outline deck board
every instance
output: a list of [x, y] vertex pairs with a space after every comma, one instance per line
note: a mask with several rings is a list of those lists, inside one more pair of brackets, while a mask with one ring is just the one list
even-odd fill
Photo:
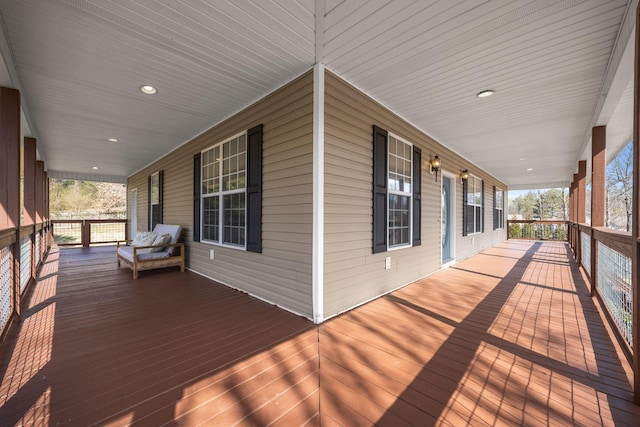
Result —
[[193, 425], [362, 426], [441, 425], [445, 426], [554, 425], [640, 425], [640, 407], [633, 404], [629, 368], [600, 313], [564, 243], [509, 241], [317, 326], [302, 318], [190, 272], [181, 273], [174, 268], [144, 272], [138, 280], [132, 280], [130, 270], [116, 267], [113, 247], [53, 250], [49, 255], [28, 298], [28, 306], [21, 327], [13, 331], [0, 349], [2, 380], [0, 387], [0, 425]]

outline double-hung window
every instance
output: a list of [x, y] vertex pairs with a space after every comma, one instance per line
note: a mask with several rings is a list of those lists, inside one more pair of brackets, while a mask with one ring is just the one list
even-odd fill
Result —
[[388, 249], [411, 246], [412, 218], [412, 159], [413, 149], [412, 145], [390, 134], [388, 138]]
[[149, 176], [149, 183], [148, 185], [149, 189], [148, 193], [149, 207], [149, 230], [153, 230], [157, 223], [163, 223], [163, 171], [159, 171]]
[[247, 136], [245, 132], [205, 150], [201, 154], [202, 215], [201, 230], [201, 241], [239, 248], [246, 248], [246, 188], [247, 152]]
[[500, 189], [501, 188], [494, 187], [494, 229], [504, 229], [504, 190]]
[[405, 141], [374, 125], [373, 130], [373, 181], [372, 252], [377, 253], [400, 248], [421, 245], [421, 151], [419, 147]]
[[482, 179], [470, 174], [463, 187], [464, 207], [464, 234], [468, 235], [480, 233], [484, 231], [484, 202], [483, 187], [484, 187]]

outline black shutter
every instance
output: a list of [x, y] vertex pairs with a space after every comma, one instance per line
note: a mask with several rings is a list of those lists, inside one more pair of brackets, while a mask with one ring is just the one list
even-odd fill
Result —
[[148, 231], [152, 231], [152, 180], [151, 176], [152, 175], [148, 176]]
[[193, 241], [200, 241], [201, 217], [201, 200], [200, 196], [201, 182], [201, 153], [194, 154], [193, 187]]
[[247, 240], [246, 245], [247, 251], [262, 253], [262, 247], [262, 155], [263, 125], [261, 124], [247, 131], [247, 170], [246, 213]]
[[480, 232], [484, 233], [485, 223], [485, 203], [484, 184], [484, 180], [482, 180], [481, 187], [481, 209], [480, 207], [481, 213], [480, 212], [481, 220], [481, 227]]
[[415, 146], [413, 148], [413, 192], [413, 246], [417, 246], [421, 245], [421, 149]]
[[374, 125], [373, 128], [373, 215], [372, 252], [376, 253], [387, 251], [387, 202], [387, 142], [388, 132]]
[[468, 223], [469, 207], [467, 203], [468, 197], [468, 183], [469, 179], [463, 180], [462, 202], [463, 208], [463, 219], [462, 217], [463, 225], [463, 236], [468, 236]]
[[158, 175], [159, 175], [158, 180], [159, 181], [158, 188], [158, 201], [159, 203], [157, 209], [158, 209], [156, 221], [153, 225], [154, 228], [157, 223], [163, 224], [163, 183], [164, 173], [162, 169]]
[[493, 228], [495, 231], [498, 227], [499, 222], [498, 213], [498, 206], [496, 198], [497, 192], [496, 186], [493, 186], [493, 199], [494, 203], [493, 216]]

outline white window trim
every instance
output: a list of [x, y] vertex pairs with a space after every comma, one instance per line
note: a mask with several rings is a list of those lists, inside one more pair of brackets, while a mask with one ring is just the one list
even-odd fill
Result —
[[[218, 230], [219, 241], [214, 241], [204, 238], [204, 220], [200, 220], [200, 228], [201, 242], [210, 245], [238, 250], [242, 251], [246, 251], [247, 235], [246, 200], [246, 194], [247, 188], [246, 184], [247, 170], [247, 154], [245, 154], [245, 187], [240, 190], [234, 190], [220, 191], [206, 194], [201, 191], [200, 200], [200, 212], [201, 218], [204, 218], [204, 198], [213, 196], [220, 198], [219, 207], [218, 222], [219, 232]], [[243, 246], [225, 243], [223, 241], [223, 220], [224, 212], [222, 199], [225, 195], [236, 194], [245, 194], [245, 241]], [[220, 180], [220, 190], [222, 187], [222, 150], [222, 146], [226, 143], [241, 136], [245, 135], [245, 153], [248, 153], [248, 148], [247, 129], [223, 140], [202, 150], [201, 153], [201, 158], [203, 158], [204, 153], [217, 147], [220, 147], [221, 157], [218, 179]], [[201, 173], [199, 185], [202, 187], [203, 178], [202, 173], [203, 166], [201, 163]]]
[[504, 225], [504, 206], [505, 200], [504, 196], [506, 192], [502, 188], [496, 187], [496, 195], [498, 192], [502, 192], [502, 204], [499, 208], [497, 205], [494, 200], [494, 205], [495, 205], [494, 209], [501, 211], [502, 211], [502, 219], [503, 219], [498, 225], [500, 226], [496, 227], [496, 230], [502, 230], [505, 228]]
[[[476, 207], [480, 207], [481, 212], [482, 210], [482, 200], [483, 196], [482, 191], [482, 184], [483, 180], [479, 177], [469, 173], [467, 192], [467, 207], [471, 207], [473, 211], [474, 221], [474, 232], [466, 234], [469, 236], [474, 236], [482, 233], [482, 227], [481, 225], [480, 230], [476, 230]], [[468, 203], [469, 193], [470, 195], [470, 189], [469, 185], [472, 181], [474, 182], [473, 193], [474, 194], [476, 193], [475, 188], [475, 180], [478, 180], [480, 184], [481, 199], [480, 204], [475, 204], [475, 202], [472, 204]], [[463, 226], [466, 227], [466, 222]]]
[[[386, 154], [387, 158], [387, 168], [386, 172], [387, 188], [387, 220], [386, 224], [387, 242], [387, 251], [392, 251], [409, 248], [413, 246], [413, 187], [414, 183], [413, 170], [413, 148], [414, 144], [399, 136], [388, 131], [387, 142], [387, 150]], [[389, 188], [389, 140], [390, 136], [410, 146], [411, 148], [411, 192], [391, 191]], [[407, 244], [399, 245], [391, 247], [390, 245], [389, 232], [389, 215], [390, 211], [389, 196], [393, 194], [395, 195], [408, 196], [409, 198], [409, 240]]]

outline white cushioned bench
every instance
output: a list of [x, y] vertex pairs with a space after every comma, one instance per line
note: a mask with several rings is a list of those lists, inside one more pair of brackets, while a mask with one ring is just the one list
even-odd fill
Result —
[[184, 243], [177, 243], [181, 232], [181, 226], [177, 225], [157, 224], [152, 233], [140, 233], [134, 241], [132, 245], [125, 245], [120, 243], [128, 243], [132, 241], [117, 242], [117, 257], [118, 267], [124, 264], [130, 267], [133, 271], [133, 278], [138, 279], [138, 271], [175, 266], [181, 266], [181, 272], [184, 272]]

